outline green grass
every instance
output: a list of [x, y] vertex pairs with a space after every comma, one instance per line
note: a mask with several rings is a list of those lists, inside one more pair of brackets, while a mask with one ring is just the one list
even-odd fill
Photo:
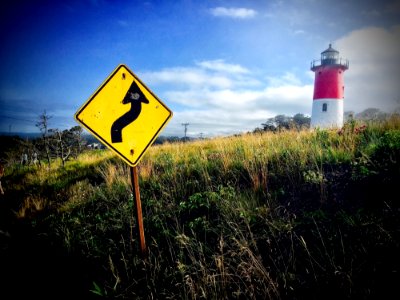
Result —
[[47, 240], [66, 255], [87, 262], [75, 272], [85, 274], [81, 292], [97, 297], [132, 299], [170, 298], [177, 299], [291, 299], [352, 298], [373, 299], [395, 290], [398, 277], [399, 227], [398, 223], [399, 209], [397, 198], [400, 175], [400, 118], [395, 117], [382, 123], [348, 124], [341, 130], [293, 131], [247, 135], [157, 146], [151, 148], [139, 165], [140, 184], [145, 230], [149, 254], [143, 261], [139, 252], [128, 167], [108, 151], [89, 152], [63, 166], [56, 164], [50, 169], [23, 168], [7, 174], [5, 190], [19, 202], [15, 215], [30, 225], [33, 235], [45, 234]]

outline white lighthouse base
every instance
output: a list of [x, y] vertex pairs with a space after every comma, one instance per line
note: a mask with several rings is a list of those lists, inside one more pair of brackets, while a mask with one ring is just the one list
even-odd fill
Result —
[[344, 113], [343, 108], [343, 99], [334, 99], [314, 99], [313, 101], [311, 121], [311, 128], [319, 128], [323, 129], [336, 128], [341, 128], [343, 125], [343, 117]]

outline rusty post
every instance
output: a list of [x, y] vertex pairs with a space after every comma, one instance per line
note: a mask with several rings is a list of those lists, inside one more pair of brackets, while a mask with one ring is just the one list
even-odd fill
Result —
[[132, 186], [133, 194], [135, 201], [135, 205], [137, 224], [140, 248], [143, 258], [147, 256], [147, 251], [144, 232], [144, 227], [143, 222], [142, 211], [140, 195], [139, 186], [138, 173], [136, 165], [135, 167], [130, 167], [130, 171], [132, 180]]

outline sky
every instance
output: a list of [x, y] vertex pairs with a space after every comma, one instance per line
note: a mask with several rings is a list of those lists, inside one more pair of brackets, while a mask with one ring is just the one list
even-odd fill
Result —
[[268, 119], [280, 114], [291, 116], [297, 113], [311, 116], [314, 76], [309, 64], [331, 45], [340, 52], [340, 56], [349, 60], [349, 69], [344, 73], [345, 88], [344, 111], [360, 112], [370, 106], [391, 113], [400, 107], [400, 1], [382, 0], [201, 0], [149, 1], [123, 0], [60, 0], [56, 1], [36, 0], [1, 1], [0, 8], [0, 132], [40, 132], [35, 125], [44, 110], [51, 118], [48, 125], [52, 128], [65, 129], [78, 125], [73, 116], [114, 70], [120, 64], [125, 64], [173, 111], [174, 116], [160, 135], [183, 137], [184, 123], [188, 123], [187, 135], [194, 138], [230, 135], [254, 130]]

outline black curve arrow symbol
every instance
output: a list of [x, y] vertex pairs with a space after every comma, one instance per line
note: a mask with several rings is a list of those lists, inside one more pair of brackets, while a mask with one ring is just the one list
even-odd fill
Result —
[[122, 102], [122, 104], [126, 104], [130, 103], [131, 107], [129, 111], [120, 117], [112, 124], [111, 129], [111, 139], [112, 143], [118, 143], [122, 142], [122, 129], [129, 125], [137, 119], [141, 112], [142, 107], [142, 103], [149, 103], [148, 99], [144, 95], [135, 81], [133, 81]]

